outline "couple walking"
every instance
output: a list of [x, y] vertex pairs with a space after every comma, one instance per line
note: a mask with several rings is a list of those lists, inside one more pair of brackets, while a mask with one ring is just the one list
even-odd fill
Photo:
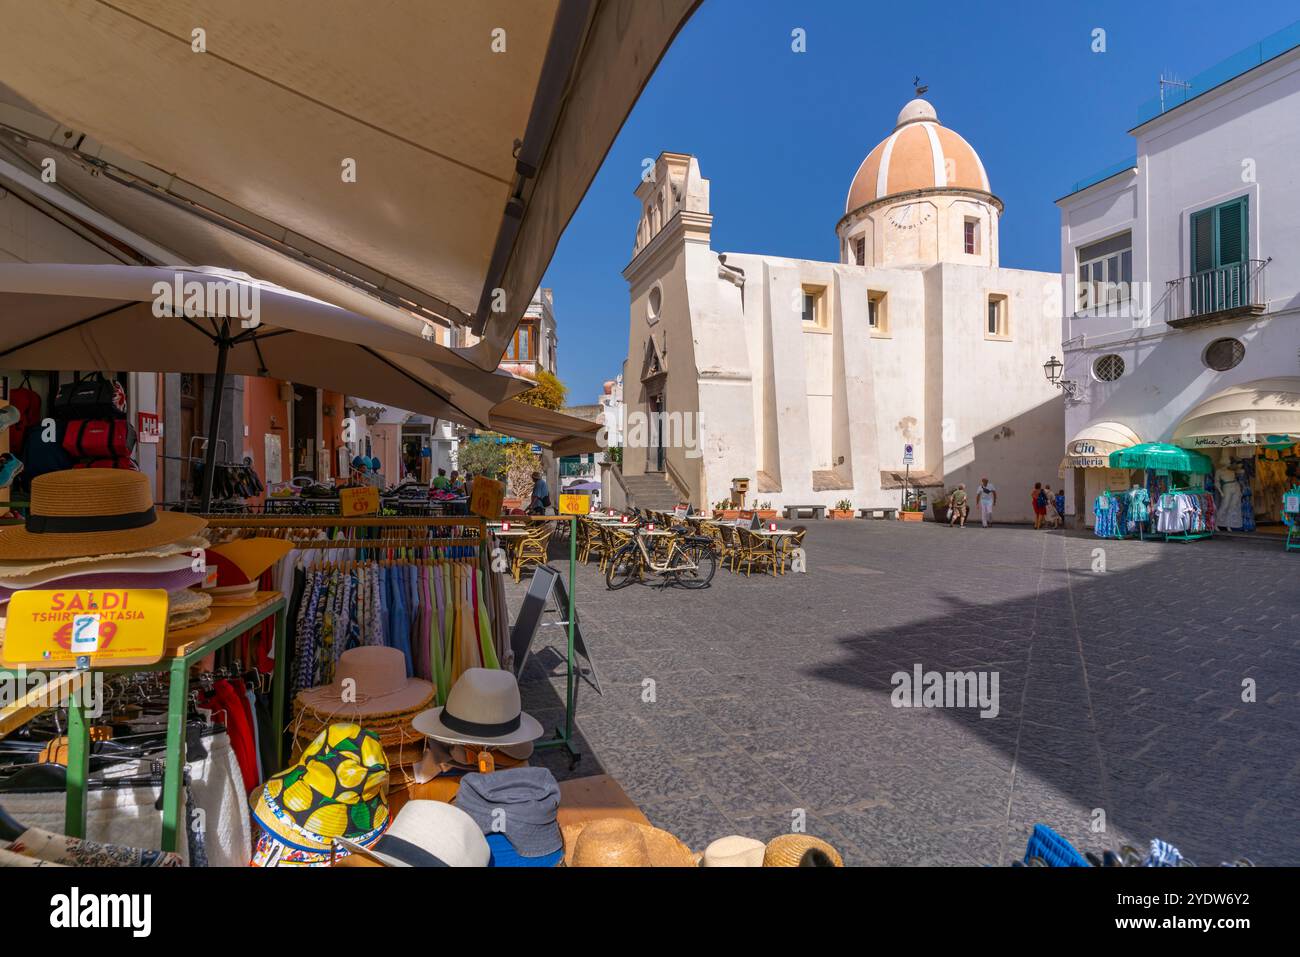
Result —
[[[1035, 530], [1045, 527], [1059, 528], [1064, 526], [1065, 500], [1064, 489], [1059, 490], [1054, 496], [1050, 486], [1045, 486], [1037, 481], [1031, 493], [1031, 502], [1035, 516], [1034, 523]], [[1049, 508], [1053, 514], [1049, 519]]]
[[[979, 507], [982, 527], [988, 528], [992, 520], [992, 511], [997, 499], [997, 489], [990, 485], [988, 478], [982, 478], [980, 486], [975, 493], [976, 501]], [[960, 484], [950, 497], [949, 510], [949, 526], [957, 524], [965, 528], [969, 505], [965, 484]]]

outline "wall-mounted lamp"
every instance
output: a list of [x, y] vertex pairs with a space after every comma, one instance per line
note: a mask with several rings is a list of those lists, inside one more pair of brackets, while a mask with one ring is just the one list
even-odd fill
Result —
[[1043, 365], [1043, 370], [1048, 381], [1059, 388], [1069, 397], [1076, 400], [1081, 399], [1081, 391], [1078, 383], [1073, 380], [1060, 378], [1065, 365], [1053, 355]]

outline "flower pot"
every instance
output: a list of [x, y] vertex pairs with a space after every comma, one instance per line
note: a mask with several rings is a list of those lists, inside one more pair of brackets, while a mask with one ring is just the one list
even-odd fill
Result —
[[921, 522], [925, 519], [923, 512], [917, 511], [902, 511], [897, 514], [900, 521], [909, 522]]
[[846, 510], [834, 509], [828, 509], [827, 514], [831, 520], [852, 520], [855, 513], [850, 509]]
[[775, 520], [778, 516], [778, 511], [775, 509], [759, 509], [754, 512], [762, 521], [768, 521]]
[[949, 519], [949, 509], [947, 505], [941, 505], [938, 503], [933, 503], [932, 508], [935, 522], [940, 523], [946, 523]]
[[725, 521], [730, 521], [738, 519], [740, 516], [740, 510], [736, 509], [726, 509], [716, 513], [715, 517]]

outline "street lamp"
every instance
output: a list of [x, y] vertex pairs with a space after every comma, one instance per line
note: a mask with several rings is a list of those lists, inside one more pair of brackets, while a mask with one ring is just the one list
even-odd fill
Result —
[[1078, 383], [1073, 380], [1060, 378], [1065, 365], [1053, 354], [1043, 365], [1044, 374], [1051, 384], [1058, 387], [1069, 397], [1076, 400], [1080, 398]]

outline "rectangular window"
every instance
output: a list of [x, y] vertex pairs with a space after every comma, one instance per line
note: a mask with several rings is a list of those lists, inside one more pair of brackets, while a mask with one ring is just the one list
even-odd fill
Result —
[[888, 336], [888, 321], [887, 298], [885, 292], [875, 291], [868, 291], [868, 325], [872, 336]]
[[975, 255], [979, 253], [979, 223], [978, 219], [970, 218], [966, 218], [964, 222], [964, 251], [966, 254]]
[[1190, 243], [1191, 261], [1190, 297], [1193, 314], [1201, 314], [1241, 305], [1248, 297], [1248, 197], [1241, 197], [1192, 214]]
[[1133, 279], [1132, 266], [1131, 232], [1127, 232], [1078, 248], [1076, 254], [1078, 262], [1077, 311], [1081, 312], [1130, 299]]
[[822, 327], [826, 326], [825, 307], [825, 287], [803, 286], [802, 291], [802, 320], [805, 326], [815, 326]]
[[861, 266], [866, 265], [865, 258], [865, 241], [864, 237], [857, 237], [854, 242], [855, 263]]
[[987, 299], [986, 314], [986, 338], [1007, 339], [1009, 335], [1008, 301], [1006, 296], [1001, 294], [990, 294]]

